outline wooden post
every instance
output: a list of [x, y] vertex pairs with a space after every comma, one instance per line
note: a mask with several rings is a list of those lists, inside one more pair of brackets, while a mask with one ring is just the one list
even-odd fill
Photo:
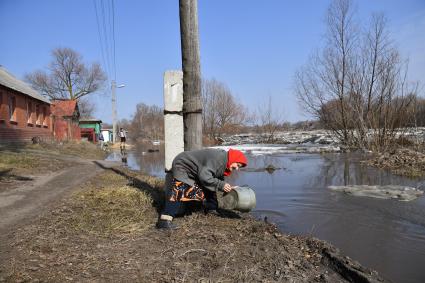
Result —
[[201, 91], [200, 53], [199, 49], [198, 26], [197, 0], [179, 0], [180, 27], [181, 37], [182, 60], [183, 74], [183, 110], [184, 132], [184, 150], [189, 150], [202, 149], [202, 114]]

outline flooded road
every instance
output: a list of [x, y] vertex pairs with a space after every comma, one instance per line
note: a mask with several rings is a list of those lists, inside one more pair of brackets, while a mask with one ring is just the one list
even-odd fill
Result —
[[[328, 185], [405, 185], [415, 187], [424, 184], [423, 180], [414, 180], [396, 176], [384, 171], [362, 166], [358, 154], [346, 154], [330, 153], [326, 154], [280, 153], [256, 155], [248, 153], [249, 166], [246, 170], [237, 172], [229, 179], [229, 183], [241, 185], [246, 184], [255, 189], [257, 197], [257, 207], [253, 214], [259, 218], [268, 220], [277, 224], [282, 231], [292, 234], [310, 235], [329, 242], [339, 248], [342, 252], [366, 266], [375, 269], [386, 278], [396, 282], [425, 282], [425, 270], [423, 266], [425, 262], [425, 196], [409, 202], [351, 196], [328, 189]], [[163, 178], [163, 152], [150, 152], [140, 150], [128, 153], [128, 166]], [[282, 168], [271, 173], [256, 170], [271, 165]]]
[[[163, 147], [150, 145], [151, 144], [140, 144], [128, 151], [124, 156], [118, 151], [114, 151], [110, 153], [106, 160], [122, 161], [124, 166], [128, 166], [131, 170], [141, 171], [147, 174], [158, 177], [163, 178], [165, 177], [164, 164], [164, 151]], [[123, 157], [127, 157], [124, 161]]]

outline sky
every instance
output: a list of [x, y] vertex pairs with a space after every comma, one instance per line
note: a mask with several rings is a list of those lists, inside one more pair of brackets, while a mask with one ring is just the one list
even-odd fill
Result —
[[[114, 18], [107, 8], [112, 6], [112, 0], [103, 0], [104, 14], [101, 0], [0, 0], [0, 64], [20, 79], [33, 71], [46, 68], [51, 60], [51, 51], [58, 47], [69, 47], [82, 55], [84, 63], [100, 62], [110, 75], [110, 79], [116, 78], [117, 84], [125, 84], [125, 87], [117, 89], [117, 109], [119, 119], [130, 119], [135, 112], [137, 103], [163, 106], [163, 75], [165, 71], [181, 69], [181, 55], [178, 0], [114, 0]], [[307, 62], [309, 57], [324, 41], [325, 28], [324, 18], [331, 0], [198, 0], [199, 30], [202, 78], [215, 79], [226, 84], [239, 102], [252, 110], [256, 110], [270, 96], [275, 110], [281, 112], [286, 120], [293, 122], [312, 118], [305, 115], [297, 102], [293, 89], [294, 73]], [[409, 58], [409, 80], [425, 82], [425, 0], [353, 0], [359, 21], [368, 21], [373, 12], [382, 12], [386, 15], [391, 36], [404, 58]], [[97, 107], [95, 116], [105, 122], [111, 123], [111, 108], [110, 80], [103, 89], [91, 97]], [[114, 24], [116, 77], [113, 67], [112, 21]], [[111, 43], [106, 47], [105, 33]], [[101, 23], [105, 14], [105, 29]]]

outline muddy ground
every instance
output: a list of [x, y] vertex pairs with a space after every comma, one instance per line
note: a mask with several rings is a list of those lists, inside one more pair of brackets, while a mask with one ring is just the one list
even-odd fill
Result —
[[107, 169], [76, 189], [75, 193], [34, 219], [31, 224], [20, 227], [9, 236], [0, 256], [0, 282], [181, 282], [380, 282], [385, 281], [375, 272], [364, 268], [349, 258], [341, 256], [335, 248], [324, 242], [312, 238], [282, 234], [274, 225], [255, 220], [247, 214], [227, 212], [221, 217], [195, 212], [176, 221], [180, 228], [173, 231], [158, 231], [154, 227], [163, 197], [161, 180], [116, 167]]

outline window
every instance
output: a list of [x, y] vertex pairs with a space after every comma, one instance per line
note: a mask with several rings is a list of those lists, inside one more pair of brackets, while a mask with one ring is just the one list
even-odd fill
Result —
[[16, 115], [15, 111], [16, 109], [16, 97], [12, 96], [10, 96], [9, 99], [9, 120], [15, 122], [16, 122]]
[[47, 113], [46, 108], [47, 107], [43, 107], [42, 116], [42, 123], [44, 127], [47, 127], [47, 118], [46, 111]]
[[40, 125], [40, 107], [37, 103], [36, 107], [36, 111], [35, 109], [36, 115], [36, 125]]
[[44, 121], [44, 107], [41, 107], [40, 115], [39, 124], [42, 125]]
[[5, 119], [6, 119], [5, 116], [4, 111], [6, 110], [3, 110], [3, 94], [4, 93], [0, 92], [0, 123], [4, 123]]
[[29, 102], [27, 104], [27, 122], [28, 124], [32, 124], [32, 104], [33, 103]]

